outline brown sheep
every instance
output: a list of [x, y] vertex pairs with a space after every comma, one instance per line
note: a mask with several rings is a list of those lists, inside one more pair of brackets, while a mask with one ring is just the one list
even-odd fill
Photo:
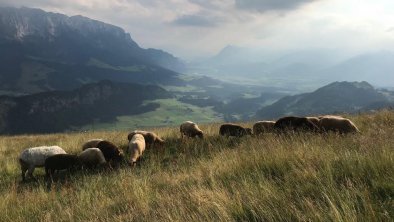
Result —
[[128, 149], [128, 153], [130, 156], [130, 164], [134, 167], [137, 161], [142, 155], [145, 149], [146, 145], [145, 140], [143, 135], [139, 134], [135, 134], [130, 140]]
[[97, 148], [100, 149], [104, 156], [106, 161], [112, 166], [117, 166], [124, 160], [124, 156], [120, 149], [117, 146], [110, 142], [104, 140], [97, 144]]
[[180, 131], [182, 140], [184, 135], [188, 137], [192, 137], [193, 138], [197, 136], [200, 138], [203, 138], [203, 131], [199, 129], [198, 125], [197, 124], [190, 121], [186, 121], [180, 125]]
[[285, 117], [278, 119], [274, 125], [274, 129], [278, 132], [295, 131], [306, 131], [319, 132], [319, 127], [306, 117], [302, 117], [288, 116], [289, 117]]
[[223, 136], [231, 136], [240, 137], [248, 135], [252, 135], [252, 130], [249, 128], [245, 128], [241, 126], [235, 124], [229, 123], [225, 123], [227, 124], [222, 124], [220, 127], [219, 134]]
[[359, 130], [353, 122], [348, 119], [342, 117], [334, 116], [326, 116], [321, 118], [319, 122], [320, 124], [321, 129], [325, 132], [334, 131], [332, 132], [337, 132], [342, 134], [351, 133], [357, 133], [361, 132]]
[[264, 133], [271, 132], [273, 132], [274, 127], [275, 123], [275, 121], [257, 121], [253, 126], [253, 133], [256, 135], [260, 135]]
[[89, 140], [85, 143], [83, 144], [82, 149], [82, 150], [86, 150], [88, 148], [96, 148], [98, 143], [104, 140], [102, 139], [92, 139], [90, 140]]
[[320, 118], [318, 117], [305, 117], [317, 126], [319, 126], [319, 124]]
[[161, 146], [162, 145], [166, 142], [156, 134], [153, 132], [137, 130], [136, 130], [128, 134], [128, 140], [131, 141], [132, 137], [136, 134], [140, 134], [144, 137], [146, 145], [147, 148], [151, 148], [157, 144]]

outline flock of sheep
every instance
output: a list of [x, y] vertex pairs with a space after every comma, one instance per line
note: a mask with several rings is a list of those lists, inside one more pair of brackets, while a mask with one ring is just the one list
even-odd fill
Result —
[[[59, 146], [44, 146], [25, 149], [19, 156], [19, 161], [22, 173], [22, 180], [26, 181], [26, 172], [28, 177], [34, 179], [33, 172], [36, 167], [45, 167], [46, 177], [49, 181], [52, 181], [52, 177], [56, 171], [63, 170], [67, 170], [105, 168], [116, 168], [123, 164], [134, 166], [143, 153], [146, 147], [161, 146], [166, 142], [153, 132], [136, 130], [128, 134], [128, 138], [129, 144], [124, 154], [120, 148], [111, 142], [101, 139], [93, 139], [88, 141], [82, 146], [82, 150], [78, 155], [68, 154]], [[253, 126], [253, 131], [249, 128], [245, 128], [239, 125], [228, 123], [220, 125], [219, 134], [223, 136], [231, 136], [240, 137], [253, 134], [258, 135], [275, 132], [278, 133], [304, 131], [314, 132], [319, 133], [331, 131], [337, 132], [342, 134], [360, 132], [351, 120], [338, 116], [302, 117], [289, 116], [281, 118], [276, 121], [262, 121], [256, 122]], [[181, 138], [185, 137], [198, 137], [202, 139], [204, 135], [203, 131], [199, 129], [198, 125], [190, 121], [186, 121], [180, 125]]]

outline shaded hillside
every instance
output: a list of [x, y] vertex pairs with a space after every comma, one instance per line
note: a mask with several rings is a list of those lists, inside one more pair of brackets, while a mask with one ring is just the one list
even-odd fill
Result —
[[60, 132], [88, 124], [93, 124], [96, 122], [109, 122], [114, 121], [117, 116], [137, 114], [155, 110], [159, 105], [154, 103], [144, 104], [144, 100], [151, 100], [165, 98], [170, 98], [171, 94], [159, 87], [155, 86], [147, 86], [135, 84], [119, 83], [115, 83], [108, 81], [102, 81], [98, 83], [86, 85], [74, 91], [57, 91], [41, 93], [26, 96], [14, 97], [4, 96], [0, 97], [0, 134], [7, 134], [32, 133]]
[[178, 85], [183, 83], [176, 72], [170, 70], [181, 70], [183, 65], [178, 59], [168, 53], [160, 50], [140, 48], [136, 42], [121, 28], [81, 16], [74, 16], [70, 17], [61, 14], [46, 12], [38, 9], [24, 8], [0, 8], [0, 87], [3, 91], [29, 93], [60, 89], [72, 89], [86, 83], [107, 79], [118, 81], [172, 85]]
[[371, 106], [374, 104], [380, 104], [388, 102], [388, 98], [376, 90], [368, 82], [335, 82], [318, 89], [314, 92], [285, 97], [271, 105], [263, 108], [257, 112], [256, 117], [259, 118], [276, 118], [285, 115], [308, 115], [325, 114], [339, 112], [345, 112], [352, 113], [363, 110], [364, 111], [366, 107]]

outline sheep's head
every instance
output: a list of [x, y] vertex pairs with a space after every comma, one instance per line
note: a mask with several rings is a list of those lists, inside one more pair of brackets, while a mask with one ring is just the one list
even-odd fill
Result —
[[203, 139], [204, 135], [203, 136], [203, 131], [200, 131], [196, 134], [199, 138]]

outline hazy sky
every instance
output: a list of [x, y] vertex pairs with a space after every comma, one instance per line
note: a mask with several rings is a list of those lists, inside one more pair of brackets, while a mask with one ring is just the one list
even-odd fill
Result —
[[37, 7], [49, 11], [63, 13], [70, 16], [79, 14], [119, 26], [125, 29], [137, 43], [146, 48], [150, 47], [163, 49], [183, 58], [188, 58], [213, 55], [228, 44], [249, 47], [257, 47], [265, 49], [295, 49], [318, 48], [340, 49], [357, 52], [367, 50], [394, 49], [394, 0], [388, 0], [65, 0], [0, 0], [0, 5]]

